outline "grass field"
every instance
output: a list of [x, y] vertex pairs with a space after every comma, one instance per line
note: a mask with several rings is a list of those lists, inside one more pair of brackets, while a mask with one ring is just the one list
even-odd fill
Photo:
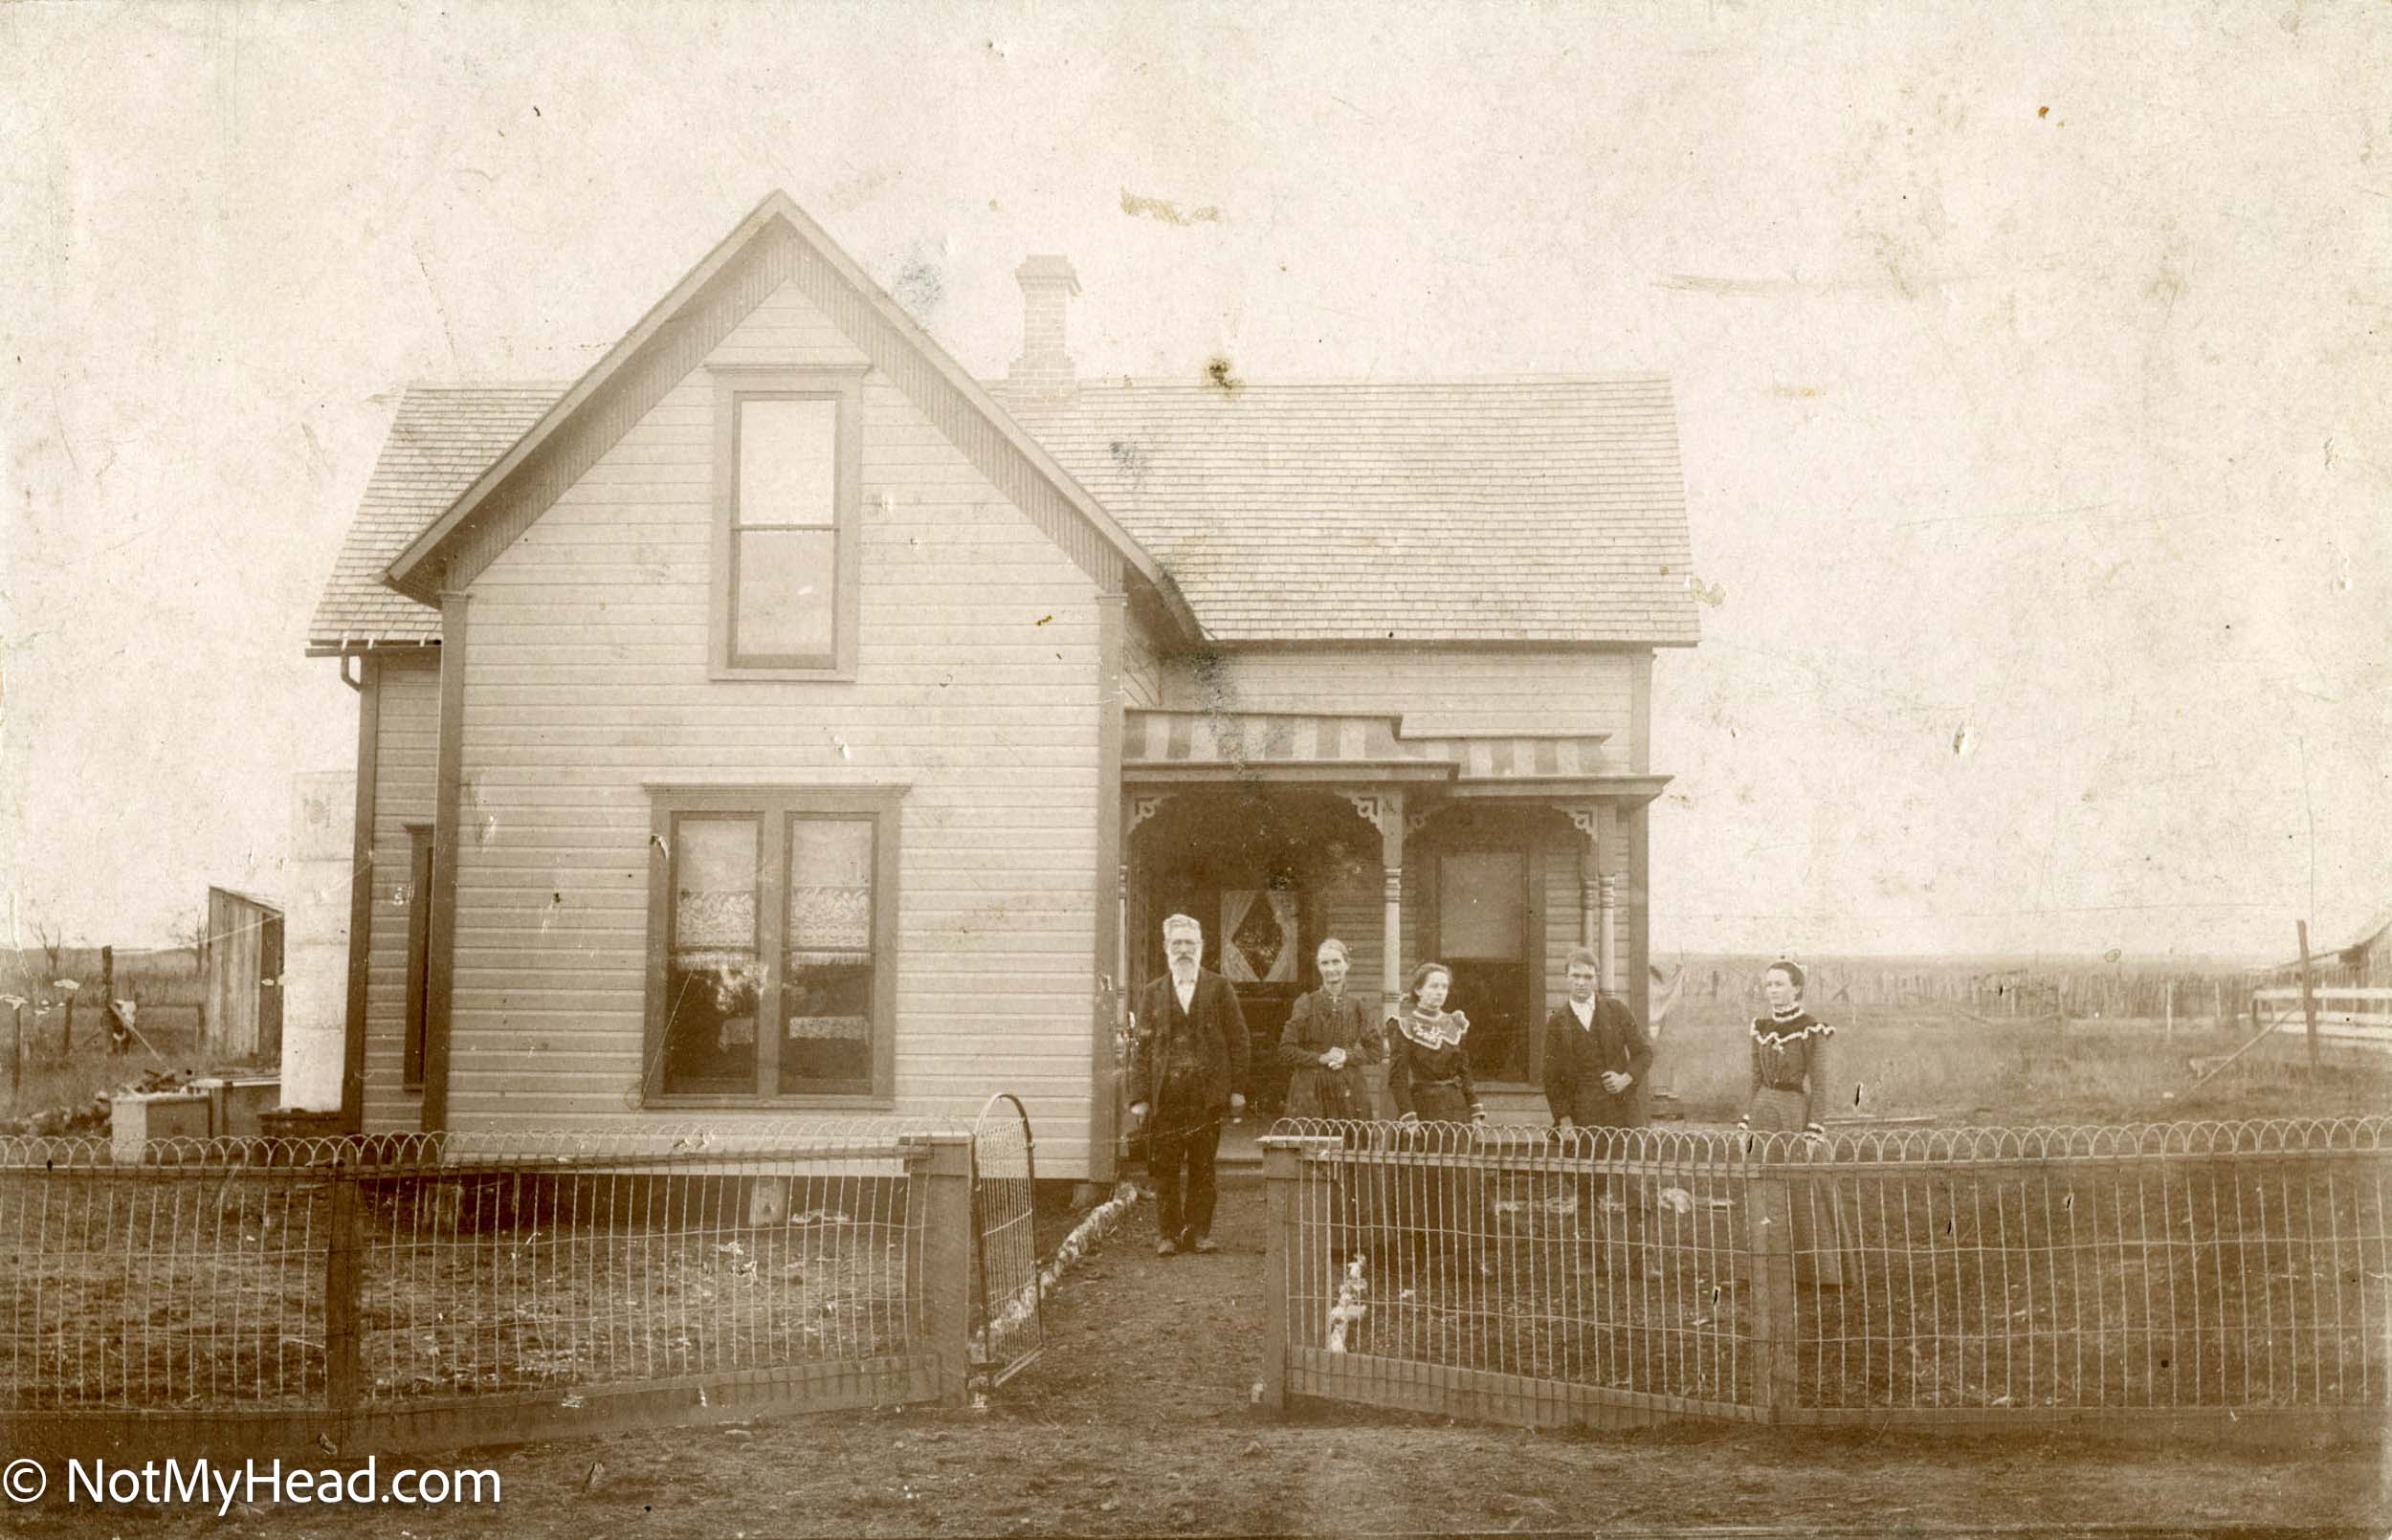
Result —
[[[1944, 1124], [2007, 1125], [2073, 1122], [2137, 1122], [2372, 1111], [2392, 1104], [2392, 1066], [2349, 1069], [2315, 1085], [2285, 1056], [2250, 1055], [2195, 1092], [2192, 1061], [2223, 1058], [2248, 1036], [2240, 1020], [2224, 1027], [2180, 1023], [2172, 1037], [2152, 1026], [2123, 1027], [2046, 1018], [1974, 1018], [1952, 1003], [1934, 1001], [1904, 1005], [1849, 1005], [1821, 1013], [1836, 1029], [1827, 1119], [1922, 1119]], [[1662, 1034], [1651, 1077], [1692, 1122], [1733, 1122], [1747, 1095], [1751, 1006], [1739, 1000], [1686, 1000], [1672, 1012]]]

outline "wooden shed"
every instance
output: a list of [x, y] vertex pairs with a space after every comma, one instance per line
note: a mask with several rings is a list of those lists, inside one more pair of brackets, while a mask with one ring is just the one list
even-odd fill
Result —
[[212, 1055], [269, 1060], [278, 1058], [282, 1041], [285, 921], [282, 908], [265, 899], [220, 887], [210, 887], [208, 904], [208, 929], [202, 962], [206, 982], [205, 1045]]

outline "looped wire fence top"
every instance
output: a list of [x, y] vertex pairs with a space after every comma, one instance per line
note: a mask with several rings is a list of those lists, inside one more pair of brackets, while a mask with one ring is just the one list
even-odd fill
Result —
[[2372, 1153], [2392, 1150], [2392, 1115], [2368, 1114], [2133, 1124], [1842, 1129], [1818, 1136], [1796, 1132], [1755, 1132], [1733, 1127], [1554, 1130], [1543, 1126], [1280, 1118], [1266, 1138], [1334, 1138], [1342, 1151], [1544, 1161], [1573, 1160], [1747, 1163], [1781, 1160], [1814, 1165], [2084, 1159], [2206, 1158], [2230, 1155], [2298, 1155], [2338, 1151]]
[[790, 1118], [723, 1124], [685, 1123], [553, 1130], [467, 1130], [338, 1135], [180, 1137], [144, 1141], [140, 1167], [128, 1164], [108, 1137], [0, 1135], [0, 1170], [140, 1169], [149, 1166], [277, 1170], [322, 1166], [360, 1169], [473, 1163], [567, 1163], [583, 1159], [647, 1160], [817, 1157], [841, 1154], [895, 1154], [906, 1141], [937, 1135], [965, 1136], [971, 1126], [956, 1118], [878, 1115], [831, 1118]]

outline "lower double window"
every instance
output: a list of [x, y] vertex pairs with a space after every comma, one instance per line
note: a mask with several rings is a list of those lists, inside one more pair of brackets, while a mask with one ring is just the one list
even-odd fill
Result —
[[659, 789], [653, 793], [646, 1090], [651, 1098], [713, 1102], [885, 1101], [893, 1095], [895, 953], [900, 789]]

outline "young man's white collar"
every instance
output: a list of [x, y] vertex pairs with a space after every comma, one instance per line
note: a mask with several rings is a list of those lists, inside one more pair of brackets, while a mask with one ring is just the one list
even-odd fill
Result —
[[1582, 1028], [1591, 1030], [1595, 1008], [1595, 999], [1590, 997], [1584, 1003], [1574, 999], [1568, 1001], [1569, 1007]]

